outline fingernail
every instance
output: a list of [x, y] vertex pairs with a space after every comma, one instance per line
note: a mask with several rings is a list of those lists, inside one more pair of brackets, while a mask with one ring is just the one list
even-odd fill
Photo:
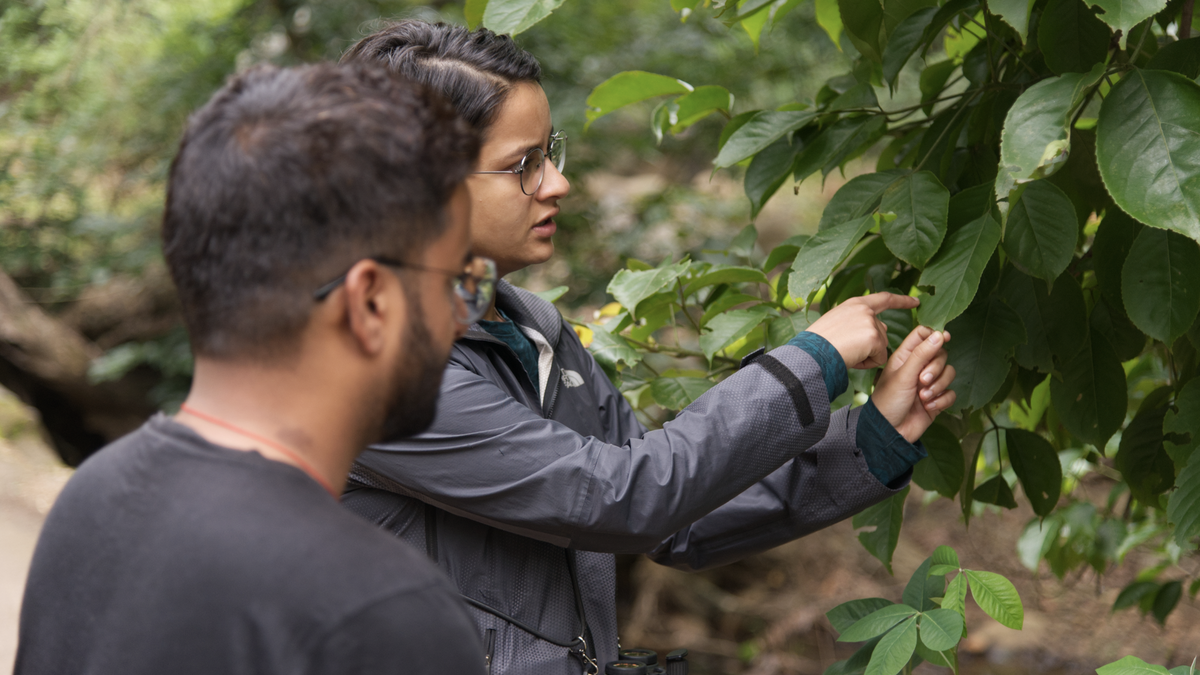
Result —
[[928, 339], [929, 343], [935, 346], [940, 345], [942, 341], [942, 333], [935, 331]]
[[925, 372], [921, 377], [921, 380], [926, 383], [931, 382], [933, 378], [932, 373]]

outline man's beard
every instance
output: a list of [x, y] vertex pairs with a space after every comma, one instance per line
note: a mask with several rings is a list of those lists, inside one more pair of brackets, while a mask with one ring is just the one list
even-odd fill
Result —
[[439, 389], [447, 359], [445, 354], [438, 354], [434, 348], [433, 340], [415, 297], [410, 296], [406, 345], [395, 376], [395, 387], [386, 411], [381, 437], [385, 441], [393, 441], [421, 433], [429, 428], [435, 417]]

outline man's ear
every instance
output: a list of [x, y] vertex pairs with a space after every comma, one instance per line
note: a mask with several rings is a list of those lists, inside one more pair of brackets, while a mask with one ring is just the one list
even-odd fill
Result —
[[403, 330], [402, 317], [406, 315], [406, 297], [399, 285], [400, 280], [377, 262], [370, 260], [362, 260], [355, 264], [347, 274], [345, 280], [346, 324], [351, 337], [366, 354], [373, 356], [380, 354], [385, 350], [389, 339], [394, 339], [399, 331]]

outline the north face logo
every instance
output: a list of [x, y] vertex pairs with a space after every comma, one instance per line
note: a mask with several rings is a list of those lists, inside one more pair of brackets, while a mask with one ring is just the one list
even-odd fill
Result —
[[578, 372], [572, 370], [564, 369], [561, 372], [561, 379], [564, 385], [569, 388], [572, 388], [580, 386], [584, 384], [584, 380]]

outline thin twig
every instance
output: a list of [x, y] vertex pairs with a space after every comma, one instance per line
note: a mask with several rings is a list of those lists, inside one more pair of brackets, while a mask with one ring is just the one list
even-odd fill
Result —
[[931, 156], [934, 151], [953, 126], [958, 117], [968, 108], [975, 95], [972, 95], [968, 100], [963, 103], [961, 108], [954, 114], [949, 123], [932, 145], [930, 149], [922, 159], [920, 163], [915, 167], [914, 172], [920, 171]]

